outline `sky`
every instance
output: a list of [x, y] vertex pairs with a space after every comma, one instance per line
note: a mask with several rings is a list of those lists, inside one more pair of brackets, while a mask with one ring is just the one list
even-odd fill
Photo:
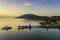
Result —
[[41, 16], [60, 16], [60, 0], [0, 0], [0, 16], [15, 16], [13, 17], [18, 16], [20, 16], [24, 14], [35, 14]]

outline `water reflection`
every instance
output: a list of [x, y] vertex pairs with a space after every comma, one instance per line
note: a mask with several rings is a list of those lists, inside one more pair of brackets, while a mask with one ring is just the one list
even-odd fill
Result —
[[4, 32], [3, 35], [3, 39], [1, 40], [59, 40], [60, 38], [60, 32], [58, 32], [58, 29], [53, 29], [49, 28], [48, 31], [44, 28], [31, 28], [31, 29], [30, 31], [27, 27], [27, 29], [22, 29], [24, 30], [20, 29], [20, 31], [18, 30], [14, 32], [15, 31], [9, 31], [5, 34]]
[[3, 29], [1, 30], [5, 30], [8, 31], [12, 29]]
[[[39, 21], [26, 21], [28, 20], [24, 21], [26, 20], [14, 19], [0, 19], [0, 30], [1, 28], [0, 33], [0, 40], [60, 40], [60, 28], [44, 28], [40, 27], [40, 24], [37, 24], [41, 22]], [[5, 27], [6, 27], [7, 24], [9, 26], [7, 27], [12, 27], [10, 28], [4, 28], [6, 29], [3, 29], [7, 31], [3, 31], [2, 28]], [[22, 26], [23, 24], [23, 28]], [[27, 25], [27, 26], [26, 27], [26, 25]]]
[[[17, 28], [15, 29], [20, 30], [27, 30], [27, 28], [30, 32], [33, 28], [37, 28], [36, 29], [41, 27], [37, 26], [34, 27], [30, 25], [31, 26], [17, 26]], [[7, 30], [5, 31], [13, 30], [13, 28], [8, 26], [4, 26], [6, 27], [2, 27], [1, 30]], [[58, 29], [60, 33], [60, 28], [42, 28], [45, 29], [47, 31], [50, 29]]]

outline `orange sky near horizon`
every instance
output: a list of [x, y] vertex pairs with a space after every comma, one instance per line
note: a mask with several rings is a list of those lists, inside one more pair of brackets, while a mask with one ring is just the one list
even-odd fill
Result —
[[24, 14], [35, 14], [41, 16], [59, 16], [60, 14], [59, 15], [60, 11], [58, 10], [51, 9], [49, 8], [51, 10], [39, 10], [35, 9], [31, 10], [20, 8], [21, 9], [10, 8], [0, 7], [0, 16], [15, 16], [13, 17], [18, 16], [20, 16]]
[[30, 0], [19, 0], [21, 1], [17, 0], [19, 1], [15, 0], [11, 1], [13, 0], [0, 0], [0, 16], [15, 16], [13, 17], [18, 16], [20, 16], [24, 14], [35, 14], [41, 16], [60, 16], [60, 4], [59, 0], [54, 0], [56, 1], [52, 0], [54, 1], [50, 0], [46, 0], [48, 1], [44, 0], [34, 0], [36, 1], [32, 0], [34, 1]]

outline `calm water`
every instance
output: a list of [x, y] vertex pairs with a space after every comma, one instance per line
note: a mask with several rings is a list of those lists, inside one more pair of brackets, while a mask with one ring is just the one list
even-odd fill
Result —
[[[38, 22], [39, 24], [39, 21], [32, 21], [21, 19], [0, 19], [0, 40], [60, 40], [60, 30], [59, 29], [55, 29], [49, 28], [51, 29], [41, 28], [37, 28], [25, 29], [18, 29], [20, 30], [17, 29], [19, 25], [22, 26], [23, 25], [27, 25], [32, 24], [33, 28], [35, 26], [39, 26]], [[1, 28], [6, 26], [7, 25], [8, 25], [12, 27], [13, 29], [7, 31], [5, 30], [1, 30]]]

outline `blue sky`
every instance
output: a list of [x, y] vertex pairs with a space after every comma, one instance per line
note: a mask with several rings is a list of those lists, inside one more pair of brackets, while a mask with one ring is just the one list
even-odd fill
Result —
[[[8, 16], [6, 15], [10, 16], [18, 16], [24, 14], [30, 13], [42, 16], [53, 16], [51, 15], [55, 16], [53, 15], [57, 16], [55, 15], [59, 16], [60, 14], [60, 0], [0, 0], [0, 17], [1, 15], [4, 16]], [[16, 15], [14, 15], [14, 14], [15, 14]]]

